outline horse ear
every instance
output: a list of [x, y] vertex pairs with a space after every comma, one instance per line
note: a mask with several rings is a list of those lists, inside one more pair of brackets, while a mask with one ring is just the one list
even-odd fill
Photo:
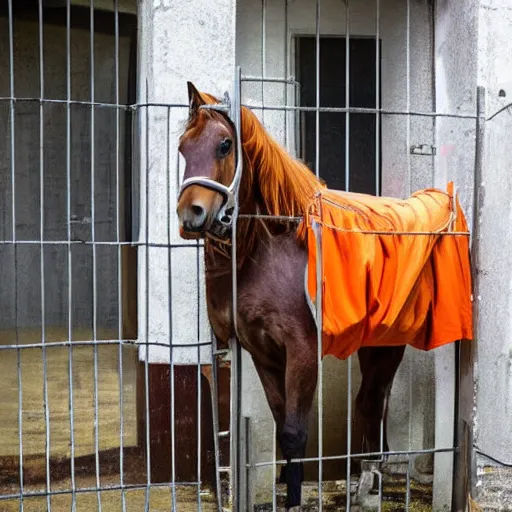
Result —
[[200, 106], [205, 104], [199, 92], [192, 82], [187, 82], [189, 104], [189, 108], [191, 112], [195, 112]]

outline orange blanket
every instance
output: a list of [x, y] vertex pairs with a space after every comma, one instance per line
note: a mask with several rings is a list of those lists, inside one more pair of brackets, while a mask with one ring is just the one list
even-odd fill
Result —
[[[457, 199], [453, 197], [453, 184], [449, 183], [448, 193], [434, 189], [419, 191], [406, 200], [324, 190], [316, 196], [299, 229], [306, 233], [308, 249], [308, 264], [306, 272], [306, 290], [315, 316], [317, 252], [316, 229], [320, 235], [323, 259], [322, 263], [322, 312], [323, 354], [344, 359], [363, 346], [384, 346], [409, 344], [419, 349], [429, 350], [460, 339], [472, 339], [472, 303], [468, 227], [462, 210]], [[448, 231], [467, 233], [460, 235], [440, 235]], [[399, 232], [404, 234], [383, 234], [383, 232]], [[360, 231], [370, 231], [375, 233], [365, 234]], [[435, 234], [413, 234], [419, 232]]]

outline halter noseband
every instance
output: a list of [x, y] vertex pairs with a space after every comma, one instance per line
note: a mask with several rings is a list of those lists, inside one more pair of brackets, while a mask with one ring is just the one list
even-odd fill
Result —
[[222, 204], [209, 230], [213, 234], [221, 237], [231, 232], [234, 217], [237, 213], [238, 203], [238, 196], [243, 168], [243, 163], [241, 139], [239, 135], [240, 125], [240, 104], [238, 91], [235, 91], [235, 101], [231, 102], [226, 91], [223, 104], [201, 105], [199, 108], [209, 109], [224, 113], [229, 112], [228, 121], [233, 130], [235, 141], [235, 160], [236, 164], [234, 177], [232, 182], [228, 187], [208, 177], [202, 176], [192, 177], [183, 181], [179, 193], [178, 200], [186, 189], [194, 184], [214, 191], [220, 194], [223, 199]]

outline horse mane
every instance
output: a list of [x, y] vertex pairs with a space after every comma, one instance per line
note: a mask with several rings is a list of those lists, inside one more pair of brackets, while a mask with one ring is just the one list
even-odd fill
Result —
[[[267, 132], [254, 113], [246, 107], [241, 108], [241, 137], [244, 165], [240, 194], [240, 212], [250, 214], [258, 213], [271, 216], [290, 217], [299, 217], [305, 215], [316, 193], [326, 186], [303, 162], [293, 157]], [[290, 224], [296, 229], [296, 223], [284, 223], [265, 219], [245, 218], [238, 221], [239, 243], [236, 251], [241, 263], [252, 252], [257, 241], [263, 237], [290, 231]], [[218, 119], [222, 114], [212, 109], [191, 109], [185, 132], [182, 137], [196, 137], [200, 134], [209, 120]], [[201, 99], [206, 104], [216, 104], [221, 102], [212, 95], [201, 92]], [[305, 243], [305, 230], [302, 222], [297, 231], [298, 243]], [[222, 251], [226, 257], [230, 251]]]
[[242, 146], [249, 159], [250, 165], [255, 171], [266, 215], [279, 216], [301, 216], [305, 214], [316, 192], [325, 186], [303, 162], [294, 158], [268, 134], [253, 112], [242, 106], [241, 126]]

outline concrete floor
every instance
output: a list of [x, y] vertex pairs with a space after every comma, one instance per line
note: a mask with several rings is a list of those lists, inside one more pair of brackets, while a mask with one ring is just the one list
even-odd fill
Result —
[[[0, 355], [0, 404], [0, 457], [19, 456], [19, 393], [17, 367], [19, 351], [22, 380], [22, 439], [24, 456], [45, 454], [46, 430], [43, 385], [43, 355], [40, 347], [18, 350], [1, 350]], [[71, 448], [69, 397], [68, 347], [55, 347], [46, 349], [48, 404], [50, 432], [49, 443], [51, 457], [69, 457]], [[93, 454], [95, 450], [94, 423], [94, 380], [93, 347], [77, 346], [72, 348], [75, 457]], [[119, 346], [98, 346], [98, 432], [99, 450], [106, 450], [119, 447], [120, 414], [119, 373]], [[136, 407], [136, 347], [123, 347], [123, 386], [124, 446], [134, 446], [137, 442]], [[19, 345], [41, 342], [41, 329], [26, 330], [18, 332]], [[67, 328], [50, 328], [46, 328], [46, 340], [50, 342], [67, 340]], [[0, 331], [0, 345], [13, 344], [17, 334], [12, 331]], [[92, 333], [84, 329], [73, 332], [73, 340], [92, 340]], [[116, 339], [118, 333], [98, 332], [98, 339]]]

